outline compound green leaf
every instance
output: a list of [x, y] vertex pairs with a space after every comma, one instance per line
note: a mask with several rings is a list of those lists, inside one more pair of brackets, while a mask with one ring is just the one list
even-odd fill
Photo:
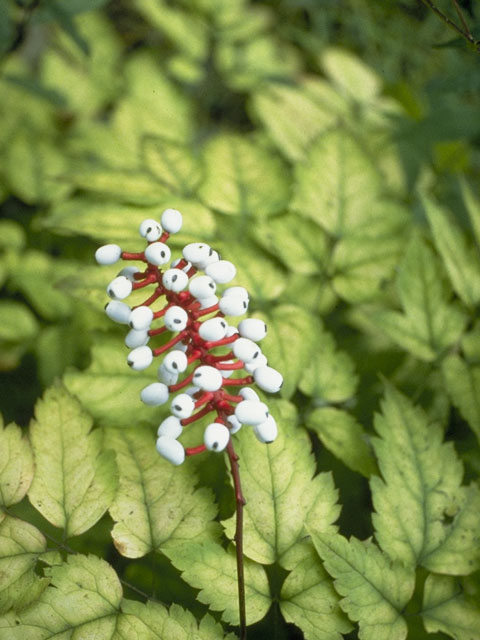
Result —
[[461, 486], [463, 469], [451, 443], [442, 443], [443, 432], [437, 425], [429, 424], [423, 411], [413, 406], [407, 398], [391, 387], [387, 387], [381, 415], [376, 415], [375, 428], [381, 439], [374, 439], [373, 443], [383, 480], [374, 475], [370, 481], [375, 512], [372, 517], [378, 542], [384, 551], [393, 559], [402, 561], [414, 566], [421, 565], [433, 571], [455, 575], [469, 574], [480, 566], [480, 491], [473, 485], [467, 488]]
[[[283, 154], [290, 160], [294, 161], [305, 160], [307, 149], [317, 136], [333, 126], [339, 118], [346, 113], [346, 102], [329, 84], [321, 79], [307, 77], [302, 79], [295, 85], [271, 82], [264, 85], [252, 95], [252, 110], [264, 126], [272, 140]], [[297, 126], [300, 121], [303, 126]]]
[[[337, 504], [338, 496], [330, 473], [323, 473], [315, 476], [315, 463], [311, 453], [311, 444], [305, 431], [297, 426], [297, 418], [293, 405], [285, 401], [269, 401], [270, 411], [277, 421], [280, 433], [273, 443], [265, 445], [257, 441], [252, 430], [248, 428], [242, 429], [235, 445], [241, 460], [242, 487], [247, 503], [244, 510], [244, 553], [257, 562], [268, 564], [279, 562], [288, 569], [296, 562], [297, 546], [305, 535], [305, 525], [314, 531], [326, 531], [339, 516], [340, 508]], [[236, 519], [232, 517], [224, 523], [227, 535], [233, 537]]]
[[93, 346], [91, 365], [83, 372], [73, 371], [65, 373], [63, 381], [68, 390], [80, 399], [83, 404], [88, 407], [90, 413], [100, 424], [107, 426], [135, 428], [139, 424], [154, 424], [158, 423], [158, 417], [152, 409], [143, 404], [140, 399], [140, 393], [141, 389], [156, 380], [155, 375], [144, 372], [132, 371], [126, 363], [127, 351], [123, 346], [121, 337], [106, 339]]
[[160, 183], [169, 191], [179, 196], [189, 196], [194, 192], [202, 177], [202, 167], [193, 153], [191, 147], [184, 146], [176, 142], [161, 139], [157, 138], [147, 138], [142, 144], [142, 160], [145, 166]]
[[30, 426], [30, 435], [35, 461], [35, 475], [28, 494], [30, 501], [46, 519], [56, 526], [64, 529], [67, 537], [77, 535], [87, 530], [97, 522], [113, 501], [117, 485], [117, 471], [113, 452], [102, 449], [102, 434], [100, 430], [91, 431], [92, 420], [84, 411], [78, 401], [68, 393], [66, 389], [58, 385], [50, 388], [36, 405], [35, 417]]
[[[238, 600], [238, 589], [236, 573], [236, 560], [232, 547], [227, 551], [218, 543], [211, 541], [202, 541], [168, 546], [163, 552], [182, 573], [182, 578], [189, 584], [200, 591], [197, 597], [199, 601], [209, 605], [213, 611], [222, 611], [222, 619], [231, 624], [239, 625]], [[271, 602], [268, 581], [264, 568], [260, 565], [245, 558], [244, 568], [245, 576], [246, 613], [248, 624], [252, 624], [263, 618], [270, 606]]]
[[273, 218], [266, 221], [260, 221], [255, 227], [255, 240], [293, 272], [308, 275], [315, 274], [325, 269], [328, 253], [328, 245], [327, 238], [323, 230], [311, 220], [292, 214]]
[[393, 563], [370, 541], [362, 542], [353, 537], [349, 540], [338, 534], [325, 533], [312, 536], [315, 547], [324, 562], [324, 566], [334, 579], [335, 590], [343, 597], [340, 603], [341, 608], [345, 611], [351, 620], [359, 623], [359, 640], [404, 640], [407, 636], [407, 625], [402, 613], [403, 609], [413, 595], [415, 580], [414, 570], [399, 563]]
[[456, 354], [449, 354], [442, 362], [442, 371], [447, 391], [453, 403], [459, 410], [461, 414], [467, 421], [479, 440], [480, 440], [480, 369], [478, 366], [470, 365], [462, 358]]
[[304, 363], [304, 370], [298, 386], [304, 394], [314, 397], [316, 401], [323, 403], [334, 403], [343, 402], [354, 396], [358, 383], [358, 378], [355, 372], [354, 364], [348, 354], [337, 350], [333, 336], [322, 325], [318, 320], [315, 331], [305, 335], [315, 336], [315, 346], [310, 348], [309, 359]]
[[0, 302], [0, 316], [2, 320], [0, 324], [0, 341], [11, 342], [21, 342], [29, 340], [34, 337], [38, 330], [38, 324], [36, 318], [26, 305], [13, 300], [4, 300]]
[[326, 448], [351, 469], [369, 477], [378, 470], [368, 436], [354, 417], [342, 410], [331, 407], [325, 407], [316, 409], [307, 416], [306, 426], [315, 431]]
[[24, 435], [21, 429], [13, 423], [4, 427], [0, 424], [0, 506], [8, 507], [21, 501], [26, 494], [33, 478], [34, 470], [32, 451], [28, 440]]
[[226, 214], [258, 217], [267, 216], [283, 210], [288, 202], [290, 182], [288, 172], [280, 159], [252, 138], [229, 134], [223, 134], [210, 139], [204, 150], [204, 157], [206, 177], [198, 192], [200, 198], [208, 207]]
[[440, 576], [431, 574], [426, 579], [424, 589], [423, 608], [421, 613], [426, 630], [430, 633], [442, 632], [457, 640], [473, 640], [477, 637], [480, 626], [480, 607], [478, 601], [465, 594], [462, 586], [457, 579], [447, 576]]
[[424, 197], [423, 202], [425, 211], [431, 227], [435, 244], [442, 258], [453, 288], [465, 304], [469, 307], [474, 307], [480, 300], [480, 261], [477, 249], [468, 246], [458, 226], [451, 221], [446, 211], [431, 199]]
[[119, 475], [119, 487], [115, 499], [110, 507], [110, 514], [115, 522], [112, 533], [115, 546], [121, 554], [130, 558], [140, 557], [152, 551], [158, 551], [171, 543], [183, 542], [187, 545], [204, 537], [213, 537], [220, 527], [212, 521], [216, 514], [216, 508], [211, 493], [205, 488], [194, 491], [196, 478], [188, 464], [178, 468], [159, 456], [155, 448], [155, 437], [151, 430], [136, 426], [128, 430], [108, 429], [105, 444], [116, 452]]
[[[113, 202], [105, 202], [85, 197], [76, 196], [53, 206], [46, 218], [42, 223], [46, 228], [51, 229], [58, 233], [67, 235], [76, 234], [82, 234], [104, 243], [118, 243], [127, 250], [140, 250], [145, 247], [145, 243], [139, 240], [137, 233], [140, 223], [147, 218], [157, 219], [163, 210], [171, 205], [171, 197], [163, 201], [159, 206], [141, 207]], [[175, 198], [175, 205], [182, 213], [184, 221], [184, 230], [172, 239], [172, 242], [184, 243], [209, 239], [215, 231], [215, 223], [213, 215], [206, 207], [195, 201], [181, 198]]]
[[314, 220], [335, 238], [339, 238], [360, 228], [369, 222], [374, 203], [378, 200], [381, 183], [380, 175], [369, 157], [358, 143], [343, 130], [335, 129], [324, 134], [312, 145], [305, 162], [296, 166], [294, 196], [291, 205], [294, 210]]
[[299, 561], [288, 576], [283, 584], [280, 596], [280, 609], [286, 621], [294, 624], [302, 630], [306, 640], [339, 640], [352, 629], [350, 624], [340, 610], [338, 602], [339, 598], [334, 589], [330, 578], [323, 568], [313, 549], [308, 555]]
[[27, 606], [36, 599], [47, 585], [48, 581], [38, 576], [35, 572], [35, 566], [40, 555], [45, 551], [46, 541], [43, 535], [32, 525], [16, 518], [0, 513], [0, 613], [6, 612], [11, 608], [20, 609]]
[[71, 555], [66, 563], [55, 566], [45, 571], [51, 578], [51, 587], [46, 588], [34, 604], [18, 614], [8, 614], [0, 619], [0, 640], [50, 640], [61, 638], [94, 638], [98, 640], [164, 640], [169, 637], [179, 640], [219, 640], [224, 637], [221, 627], [208, 615], [198, 624], [192, 614], [173, 604], [170, 610], [159, 604], [151, 602], [146, 604], [122, 599], [122, 589], [118, 577], [110, 565], [95, 556]]
[[466, 315], [456, 306], [448, 302], [448, 290], [442, 280], [442, 274], [440, 266], [432, 251], [419, 237], [415, 236], [410, 243], [399, 268], [396, 285], [404, 313], [380, 310], [372, 314], [372, 319], [379, 328], [402, 347], [421, 359], [430, 361], [441, 355], [460, 335], [466, 324]]
[[344, 49], [330, 47], [321, 55], [321, 64], [326, 74], [337, 88], [340, 93], [353, 100], [359, 102], [370, 102], [378, 96], [381, 90], [381, 79], [371, 68], [366, 65], [358, 58]]

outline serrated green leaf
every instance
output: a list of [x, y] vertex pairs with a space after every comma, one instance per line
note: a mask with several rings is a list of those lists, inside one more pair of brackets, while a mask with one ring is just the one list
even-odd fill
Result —
[[186, 464], [179, 469], [160, 457], [155, 448], [155, 438], [150, 429], [136, 427], [127, 431], [111, 429], [107, 431], [105, 444], [116, 452], [119, 475], [119, 486], [115, 499], [110, 507], [110, 514], [115, 522], [112, 533], [115, 546], [122, 555], [132, 558], [140, 557], [152, 551], [162, 550], [171, 543], [183, 542], [187, 545], [204, 537], [213, 538], [218, 532], [218, 524], [212, 521], [216, 514], [216, 508], [210, 492], [204, 488], [194, 491], [196, 479], [190, 467]]
[[144, 165], [161, 184], [172, 193], [181, 196], [189, 196], [194, 192], [202, 177], [202, 168], [191, 147], [183, 146], [176, 142], [155, 138], [146, 138], [142, 145], [142, 160]]
[[46, 550], [46, 541], [43, 535], [32, 525], [16, 518], [0, 513], [0, 613], [4, 613], [11, 608], [22, 609], [38, 598], [49, 581], [35, 574], [35, 566], [39, 557]]
[[[199, 601], [209, 605], [213, 611], [222, 611], [222, 619], [231, 624], [239, 625], [238, 600], [238, 589], [236, 573], [236, 561], [233, 549], [227, 551], [218, 543], [211, 541], [204, 541], [170, 546], [163, 551], [176, 567], [182, 571], [182, 578], [192, 586], [200, 591], [197, 597]], [[247, 624], [252, 624], [263, 618], [270, 606], [271, 600], [267, 577], [262, 566], [245, 558], [244, 563], [246, 607]]]
[[450, 220], [446, 211], [431, 199], [423, 197], [423, 205], [432, 231], [435, 244], [442, 258], [453, 288], [465, 304], [470, 307], [474, 307], [480, 300], [480, 261], [477, 249], [468, 246], [458, 226]]
[[168, 637], [178, 640], [219, 640], [224, 637], [220, 626], [208, 615], [198, 624], [192, 614], [175, 605], [168, 610], [160, 604], [150, 602], [143, 604], [139, 602], [122, 599], [122, 589], [117, 575], [109, 564], [94, 556], [70, 555], [67, 562], [46, 570], [51, 577], [51, 586], [44, 590], [37, 602], [17, 615], [8, 614], [0, 619], [0, 640], [51, 640], [62, 637], [94, 638], [98, 640], [163, 640]]
[[377, 467], [367, 435], [353, 416], [342, 410], [329, 407], [316, 409], [307, 416], [306, 426], [316, 432], [326, 448], [350, 468], [368, 477], [377, 471]]
[[[255, 114], [266, 128], [273, 141], [282, 153], [290, 160], [295, 161], [304, 160], [309, 146], [316, 137], [335, 124], [338, 118], [346, 114], [347, 105], [344, 99], [327, 83], [319, 78], [307, 77], [302, 79], [295, 85], [290, 85], [283, 83], [269, 83], [263, 86], [252, 95], [252, 107]], [[300, 121], [302, 126], [297, 126]]]
[[318, 320], [314, 332], [305, 335], [314, 336], [314, 347], [310, 347], [309, 357], [304, 364], [304, 370], [299, 382], [299, 388], [304, 394], [314, 397], [316, 401], [323, 403], [336, 403], [345, 401], [353, 396], [357, 390], [358, 381], [353, 362], [348, 354], [337, 350], [333, 336], [328, 332]]
[[204, 150], [205, 178], [198, 191], [200, 199], [208, 206], [225, 214], [257, 217], [268, 216], [285, 208], [289, 197], [289, 186], [290, 182], [287, 170], [279, 158], [260, 145], [254, 138], [230, 134], [222, 134], [210, 139]]
[[134, 428], [139, 424], [156, 424], [159, 418], [151, 408], [143, 404], [140, 399], [140, 393], [141, 389], [156, 380], [155, 374], [151, 373], [132, 371], [126, 363], [127, 351], [121, 343], [121, 338], [106, 339], [92, 347], [92, 364], [85, 370], [80, 372], [74, 371], [66, 373], [63, 380], [65, 385], [70, 392], [79, 398], [82, 403], [88, 406], [89, 413], [103, 426], [126, 427]]
[[[141, 207], [113, 202], [101, 202], [90, 198], [77, 196], [53, 206], [46, 218], [42, 221], [42, 225], [60, 234], [82, 234], [104, 243], [119, 243], [128, 250], [137, 247], [140, 251], [146, 245], [138, 239], [138, 228], [141, 222], [147, 218], [158, 219], [163, 209], [168, 208], [172, 203], [171, 197], [158, 205], [149, 207]], [[215, 221], [213, 215], [206, 207], [195, 201], [177, 197], [174, 204], [182, 213], [184, 221], [183, 230], [171, 239], [170, 244], [186, 244], [190, 242], [210, 239], [215, 233]]]
[[381, 91], [381, 79], [372, 69], [365, 64], [357, 57], [348, 51], [339, 48], [331, 47], [322, 53], [320, 61], [323, 68], [326, 74], [341, 93], [357, 102], [369, 102], [375, 99]]
[[439, 426], [428, 424], [426, 415], [420, 409], [413, 406], [407, 398], [391, 387], [387, 387], [381, 415], [376, 415], [375, 428], [381, 439], [374, 439], [373, 443], [383, 480], [376, 476], [371, 478], [370, 482], [375, 512], [372, 517], [377, 539], [382, 548], [392, 559], [401, 560], [413, 566], [421, 565], [430, 570], [454, 575], [471, 573], [480, 566], [480, 491], [473, 485], [467, 488], [461, 486], [463, 469], [451, 443], [442, 443], [443, 434]]
[[453, 403], [459, 410], [461, 414], [467, 421], [479, 440], [480, 440], [480, 367], [476, 366], [470, 365], [458, 355], [454, 354], [449, 354], [442, 362], [442, 371], [444, 378], [447, 391]]
[[454, 578], [446, 576], [431, 575], [427, 577], [424, 588], [423, 607], [421, 613], [426, 630], [430, 633], [441, 632], [445, 633], [456, 640], [474, 640], [480, 627], [480, 608], [478, 601], [466, 595], [459, 581]]
[[415, 580], [414, 568], [408, 568], [399, 563], [392, 563], [371, 541], [362, 542], [352, 537], [349, 541], [340, 535], [326, 533], [312, 536], [315, 547], [322, 558], [326, 569], [334, 579], [335, 590], [343, 597], [340, 603], [341, 608], [345, 611], [351, 620], [359, 623], [359, 640], [404, 640], [407, 636], [407, 625], [402, 613], [405, 606], [413, 595]]
[[32, 451], [28, 440], [19, 427], [12, 423], [4, 427], [0, 424], [0, 506], [8, 507], [19, 502], [25, 496], [32, 481], [34, 472], [33, 459]]
[[[241, 431], [235, 446], [240, 459], [242, 486], [247, 503], [244, 510], [244, 553], [257, 562], [268, 564], [279, 562], [288, 570], [295, 564], [298, 551], [296, 546], [305, 535], [305, 525], [314, 531], [326, 531], [339, 516], [340, 508], [337, 504], [337, 494], [331, 474], [323, 473], [315, 476], [315, 464], [311, 452], [311, 444], [305, 431], [297, 426], [297, 417], [293, 405], [284, 401], [269, 401], [270, 411], [277, 421], [280, 433], [274, 443], [266, 445], [257, 441], [251, 429], [246, 428]], [[224, 522], [227, 535], [233, 539], [235, 527], [235, 516]]]
[[387, 334], [390, 338], [422, 360], [430, 361], [441, 355], [459, 336], [466, 324], [466, 316], [458, 307], [448, 301], [448, 289], [443, 281], [440, 266], [432, 251], [418, 236], [414, 236], [399, 267], [396, 286], [404, 313], [382, 310], [371, 313], [371, 317], [380, 330]]
[[290, 273], [286, 278], [286, 285], [278, 299], [278, 304], [290, 304], [292, 299], [299, 300], [306, 309], [320, 316], [328, 314], [336, 305], [338, 298], [335, 292], [329, 285], [327, 279], [320, 276], [303, 276], [299, 274]]
[[0, 340], [8, 342], [17, 343], [29, 340], [34, 337], [38, 330], [38, 324], [36, 318], [25, 304], [12, 300], [4, 300], [0, 302], [0, 316], [2, 320], [0, 324]]
[[255, 240], [288, 268], [297, 273], [308, 275], [314, 274], [325, 269], [328, 253], [328, 242], [324, 231], [312, 221], [293, 214], [289, 214], [260, 222], [255, 226]]
[[313, 219], [335, 238], [339, 238], [360, 228], [368, 223], [374, 203], [378, 200], [381, 183], [380, 175], [363, 148], [349, 135], [341, 129], [336, 129], [320, 136], [310, 149], [305, 162], [296, 165], [294, 195], [291, 207], [303, 215]]
[[113, 451], [102, 450], [102, 434], [100, 430], [91, 431], [92, 420], [84, 411], [78, 401], [74, 398], [61, 386], [56, 386], [49, 389], [35, 407], [35, 419], [30, 426], [30, 435], [35, 461], [35, 475], [28, 494], [31, 503], [48, 520], [57, 527], [63, 528], [67, 537], [77, 535], [87, 530], [97, 522], [113, 501], [117, 485], [117, 472]]
[[318, 557], [312, 549], [307, 556], [298, 562], [286, 579], [282, 586], [280, 597], [280, 609], [286, 621], [294, 624], [302, 630], [306, 640], [339, 640], [352, 629], [349, 623], [339, 608], [337, 595], [329, 577], [323, 568]]

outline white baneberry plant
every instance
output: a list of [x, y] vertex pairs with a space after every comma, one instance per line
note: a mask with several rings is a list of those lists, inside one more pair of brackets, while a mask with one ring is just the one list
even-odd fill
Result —
[[[200, 242], [187, 244], [183, 249], [182, 256], [173, 260], [167, 240], [182, 228], [182, 214], [174, 209], [165, 209], [160, 220], [146, 219], [140, 224], [139, 233], [148, 242], [145, 251], [135, 253], [124, 251], [117, 244], [107, 244], [96, 250], [95, 258], [100, 265], [111, 265], [120, 260], [135, 262], [141, 266], [125, 266], [107, 286], [107, 293], [112, 300], [105, 307], [107, 317], [130, 328], [124, 342], [131, 349], [126, 362], [134, 370], [146, 370], [158, 357], [158, 380], [143, 389], [140, 396], [142, 402], [153, 407], [170, 403], [170, 414], [158, 427], [156, 446], [158, 453], [174, 465], [183, 464], [185, 458], [208, 450], [216, 452], [227, 450], [234, 482], [237, 510], [236, 542], [241, 638], [246, 637], [245, 603], [243, 569], [242, 530], [244, 500], [241, 489], [238, 462], [231, 437], [245, 425], [252, 427], [258, 440], [267, 444], [274, 441], [277, 435], [277, 423], [252, 386], [256, 386], [267, 393], [279, 392], [283, 382], [282, 375], [270, 366], [258, 343], [267, 335], [267, 325], [259, 319], [243, 318], [236, 327], [230, 320], [246, 315], [249, 303], [249, 294], [242, 286], [227, 286], [236, 276], [236, 268], [206, 243]], [[179, 438], [189, 425], [208, 416], [208, 421], [201, 443], [194, 447], [184, 447]], [[149, 294], [142, 303], [131, 307], [124, 301], [132, 292], [149, 288]], [[165, 333], [170, 334], [169, 339], [156, 347], [153, 342]]]

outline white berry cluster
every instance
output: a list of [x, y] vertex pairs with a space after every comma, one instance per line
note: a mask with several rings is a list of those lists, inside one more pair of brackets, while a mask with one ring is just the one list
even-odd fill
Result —
[[[263, 391], [274, 393], [280, 390], [283, 380], [279, 372], [268, 366], [267, 360], [257, 343], [265, 337], [268, 328], [262, 320], [243, 318], [235, 328], [225, 318], [245, 315], [249, 302], [248, 292], [241, 286], [226, 287], [219, 296], [218, 285], [227, 285], [236, 275], [236, 268], [205, 243], [192, 243], [184, 246], [181, 258], [171, 261], [171, 251], [167, 244], [169, 236], [178, 232], [182, 225], [182, 216], [176, 209], [166, 209], [161, 216], [161, 222], [149, 218], [141, 223], [139, 233], [148, 243], [143, 253], [124, 252], [118, 245], [108, 244], [99, 248], [94, 256], [100, 265], [114, 264], [120, 259], [139, 262], [141, 266], [127, 266], [107, 285], [107, 293], [112, 300], [105, 306], [107, 316], [115, 322], [130, 326], [124, 342], [131, 350], [126, 361], [132, 369], [143, 370], [150, 366], [155, 357], [163, 357], [158, 369], [158, 381], [141, 390], [141, 399], [146, 405], [157, 406], [170, 402], [170, 414], [158, 427], [157, 451], [175, 465], [181, 464], [187, 456], [207, 450], [221, 452], [229, 445], [231, 435], [245, 425], [251, 425], [260, 442], [270, 443], [277, 437], [277, 426], [267, 407], [250, 385], [254, 383]], [[186, 426], [210, 414], [211, 419], [204, 432], [204, 442], [199, 446], [185, 449], [178, 439]], [[132, 291], [152, 286], [154, 291], [143, 303], [132, 308], [123, 301]], [[173, 333], [166, 342], [155, 348], [149, 344], [152, 339], [164, 339], [164, 333]]]

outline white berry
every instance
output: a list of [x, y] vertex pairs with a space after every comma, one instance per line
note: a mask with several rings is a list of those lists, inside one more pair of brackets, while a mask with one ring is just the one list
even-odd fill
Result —
[[228, 326], [227, 322], [222, 318], [211, 318], [211, 319], [204, 321], [201, 325], [199, 329], [199, 334], [201, 338], [207, 341], [216, 341], [221, 339], [225, 337], [227, 332]]
[[234, 265], [230, 262], [226, 260], [221, 260], [208, 265], [205, 269], [205, 273], [213, 279], [216, 283], [220, 284], [224, 284], [231, 281], [235, 277], [236, 273], [236, 269]]
[[241, 396], [246, 400], [255, 401], [260, 401], [260, 399], [258, 395], [255, 390], [250, 387], [244, 387], [240, 389], [239, 394]]
[[174, 306], [168, 308], [165, 314], [164, 319], [165, 326], [171, 331], [182, 331], [186, 328], [188, 320], [188, 314], [182, 307], [174, 305]]
[[248, 303], [249, 297], [248, 291], [244, 287], [238, 286], [233, 286], [226, 288], [223, 292], [222, 297], [234, 296], [239, 297], [246, 300]]
[[120, 324], [128, 324], [131, 311], [131, 309], [128, 305], [124, 303], [119, 301], [113, 300], [106, 305], [105, 308], [106, 315], [112, 320]]
[[154, 242], [145, 249], [145, 257], [149, 263], [157, 266], [161, 266], [166, 264], [170, 261], [171, 255], [171, 251], [169, 247], [165, 244], [161, 242]]
[[162, 280], [163, 285], [166, 289], [177, 293], [183, 291], [186, 287], [188, 283], [189, 278], [185, 272], [176, 268], [172, 268], [165, 271], [163, 275]]
[[208, 276], [204, 275], [202, 276], [198, 276], [192, 279], [189, 284], [189, 291], [191, 295], [198, 299], [208, 298], [215, 295], [216, 289], [216, 285], [214, 281]]
[[116, 263], [120, 259], [122, 251], [118, 245], [114, 244], [108, 244], [98, 248], [95, 253], [95, 258], [98, 264], [103, 265], [110, 265]]
[[217, 305], [217, 304], [219, 300], [217, 296], [213, 295], [214, 296], [210, 296], [207, 298], [202, 298], [199, 300], [201, 309], [206, 309], [214, 306]]
[[125, 338], [125, 345], [129, 348], [133, 348], [148, 344], [150, 337], [146, 330], [139, 330], [131, 329]]
[[202, 259], [196, 261], [194, 266], [198, 269], [205, 270], [208, 266], [220, 260], [219, 254], [214, 250], [210, 248], [208, 255]]
[[233, 414], [229, 416], [228, 415], [227, 420], [231, 425], [230, 429], [230, 433], [233, 434], [237, 432], [241, 429], [242, 425], [242, 423], [236, 418], [235, 414]]
[[171, 385], [176, 384], [178, 380], [179, 374], [171, 371], [165, 368], [163, 362], [158, 368], [157, 372], [159, 380], [160, 380], [167, 385]]
[[203, 365], [205, 366], [200, 366], [195, 370], [192, 381], [194, 385], [205, 391], [209, 391], [211, 392], [216, 391], [221, 388], [223, 379], [223, 377], [220, 372], [214, 367]]
[[139, 371], [146, 369], [152, 363], [153, 359], [153, 353], [151, 349], [147, 346], [141, 346], [132, 350], [129, 354], [127, 358], [127, 364], [133, 369]]
[[161, 216], [161, 224], [164, 230], [171, 234], [176, 234], [181, 229], [183, 220], [181, 214], [178, 210], [169, 208], [164, 210]]
[[232, 295], [226, 296], [223, 294], [222, 298], [219, 301], [219, 308], [222, 313], [228, 316], [239, 316], [245, 314], [248, 308], [248, 299], [243, 298], [239, 296]]
[[139, 330], [147, 330], [150, 326], [154, 316], [154, 314], [150, 307], [142, 305], [132, 310], [129, 317], [129, 324], [132, 329]]
[[260, 366], [253, 371], [253, 376], [256, 383], [261, 389], [267, 392], [274, 393], [278, 392], [282, 386], [283, 382], [283, 377], [278, 371], [268, 366]]
[[258, 440], [263, 443], [269, 443], [273, 442], [276, 438], [278, 434], [278, 430], [276, 422], [274, 418], [270, 414], [267, 419], [263, 422], [253, 427], [254, 433]]
[[259, 367], [263, 367], [267, 365], [268, 361], [264, 354], [260, 353], [255, 359], [250, 362], [246, 363], [244, 368], [250, 373], [252, 373]]
[[161, 435], [157, 440], [156, 447], [159, 454], [173, 464], [177, 466], [183, 463], [185, 459], [185, 450], [179, 441], [167, 435]]
[[143, 403], [150, 406], [158, 406], [166, 403], [169, 397], [169, 393], [168, 389], [166, 385], [161, 383], [153, 383], [142, 389], [140, 393], [140, 397]]
[[262, 340], [266, 336], [267, 332], [267, 328], [266, 324], [261, 320], [252, 318], [248, 318], [243, 320], [239, 323], [238, 328], [239, 332], [242, 337], [247, 338], [256, 342]]
[[233, 344], [233, 348], [232, 348], [234, 355], [245, 363], [253, 362], [257, 358], [261, 355], [261, 350], [255, 342], [246, 338], [238, 338]]
[[120, 276], [124, 276], [133, 283], [135, 280], [134, 275], [135, 277], [135, 274], [140, 272], [140, 268], [133, 266], [129, 266], [124, 268], [116, 275]]
[[254, 400], [244, 400], [237, 405], [235, 409], [235, 417], [243, 424], [255, 425], [263, 422], [267, 419], [269, 414], [268, 407], [262, 402]]
[[152, 237], [156, 235], [158, 236], [153, 238], [156, 240], [160, 237], [162, 232], [160, 223], [153, 219], [145, 219], [140, 223], [139, 230], [140, 236], [145, 238], [150, 241], [149, 236]]
[[196, 267], [200, 262], [200, 264], [210, 256], [213, 251], [210, 246], [204, 243], [190, 243], [183, 248], [182, 254], [185, 259], [190, 262]]
[[168, 416], [159, 426], [157, 432], [157, 436], [168, 436], [176, 439], [181, 435], [183, 428], [178, 417], [172, 416]]
[[223, 451], [226, 447], [230, 438], [230, 431], [226, 426], [219, 423], [211, 423], [206, 428], [204, 434], [204, 442], [207, 449], [218, 452]]
[[187, 418], [191, 416], [195, 408], [195, 402], [190, 395], [186, 393], [182, 393], [177, 395], [172, 401], [170, 408], [172, 414], [180, 419]]
[[129, 296], [132, 291], [132, 283], [129, 279], [124, 276], [118, 276], [111, 281], [107, 287], [107, 293], [112, 299], [121, 300]]
[[169, 371], [173, 373], [183, 373], [187, 369], [188, 363], [188, 359], [185, 353], [178, 349], [174, 349], [168, 353], [165, 357], [163, 361], [163, 366]]

